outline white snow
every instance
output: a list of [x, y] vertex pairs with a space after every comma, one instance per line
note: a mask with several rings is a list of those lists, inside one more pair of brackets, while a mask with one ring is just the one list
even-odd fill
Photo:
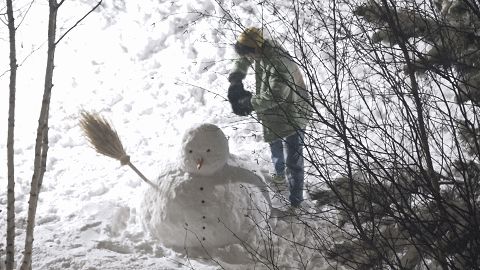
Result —
[[[34, 244], [33, 269], [217, 269], [220, 265], [226, 269], [261, 269], [267, 262], [274, 262], [284, 269], [308, 262], [309, 269], [322, 269], [327, 267], [317, 253], [303, 246], [291, 246], [291, 240], [306, 244], [309, 240], [305, 223], [284, 219], [269, 220], [268, 226], [262, 211], [255, 212], [249, 207], [263, 206], [265, 198], [257, 185], [249, 181], [255, 176], [265, 174], [271, 169], [268, 145], [261, 140], [261, 127], [254, 119], [234, 116], [226, 99], [227, 75], [234, 55], [231, 45], [236, 33], [214, 18], [201, 17], [191, 11], [222, 13], [214, 1], [129, 1], [113, 0], [104, 2], [99, 10], [93, 13], [58, 44], [49, 125], [49, 148], [47, 166], [40, 195]], [[45, 1], [35, 1], [18, 30], [17, 43], [19, 59], [15, 132], [16, 258], [18, 264], [22, 255], [37, 123], [43, 89], [46, 30], [48, 7]], [[173, 184], [160, 195], [145, 185], [133, 171], [106, 157], [98, 155], [89, 146], [78, 125], [80, 109], [99, 113], [113, 123], [133, 163], [147, 176], [158, 181], [160, 186]], [[182, 136], [195, 123], [212, 123], [219, 127], [228, 139], [207, 149], [217, 147], [222, 155], [232, 153], [227, 165], [222, 162], [210, 166], [205, 156], [202, 168], [206, 173], [194, 174], [188, 162], [183, 168], [176, 163], [177, 151], [182, 145]], [[6, 164], [6, 135], [8, 103], [8, 32], [4, 26], [0, 31], [0, 68], [0, 109], [0, 124], [3, 136], [0, 142], [0, 164]], [[196, 226], [191, 232], [208, 239], [212, 258], [200, 258], [178, 249], [178, 234], [188, 231], [179, 224], [185, 221]], [[59, 12], [59, 36], [67, 30], [96, 3], [91, 0], [65, 2]], [[5, 168], [0, 175], [0, 209], [6, 214], [6, 190], [7, 176]], [[213, 203], [205, 207], [183, 206], [180, 202], [201, 204], [200, 195], [194, 190], [203, 186]], [[224, 221], [225, 225], [209, 221], [205, 234], [198, 218], [204, 215]], [[255, 3], [241, 2], [245, 12], [256, 10]], [[5, 218], [0, 221], [0, 238], [5, 239]], [[24, 9], [31, 1], [14, 1]], [[233, 237], [225, 228], [230, 228], [241, 237]], [[150, 210], [142, 206], [144, 199], [152, 205]], [[145, 229], [145, 215], [152, 216]], [[187, 238], [188, 245], [195, 245], [195, 239]], [[266, 232], [256, 231], [261, 226], [267, 226]], [[252, 256], [260, 245], [259, 257]], [[261, 223], [253, 227], [255, 218]], [[250, 18], [244, 24], [253, 24]], [[315, 228], [321, 224], [309, 224]]]

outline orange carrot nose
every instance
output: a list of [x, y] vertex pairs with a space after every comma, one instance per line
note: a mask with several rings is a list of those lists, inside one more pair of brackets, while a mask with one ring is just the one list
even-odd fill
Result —
[[197, 170], [200, 170], [202, 166], [204, 161], [203, 158], [201, 158], [197, 160]]

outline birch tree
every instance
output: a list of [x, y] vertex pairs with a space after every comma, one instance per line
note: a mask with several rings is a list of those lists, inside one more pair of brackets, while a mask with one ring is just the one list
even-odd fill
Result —
[[[25, 242], [24, 254], [20, 269], [31, 269], [34, 235], [35, 219], [39, 195], [46, 167], [46, 163], [48, 150], [48, 123], [53, 83], [54, 59], [56, 47], [61, 40], [82, 21], [97, 8], [102, 4], [101, 0], [88, 12], [57, 38], [56, 32], [57, 28], [57, 16], [59, 8], [64, 4], [65, 0], [58, 2], [55, 0], [49, 0], [49, 14], [47, 38], [47, 56], [44, 86], [44, 90], [36, 135], [35, 149], [34, 168], [31, 183]], [[16, 33], [13, 4], [13, 0], [6, 0], [10, 47], [10, 81], [7, 147], [8, 184], [7, 189], [7, 227], [6, 270], [14, 269], [15, 265], [15, 201], [14, 154], [15, 99], [16, 87], [16, 79], [17, 69], [15, 33]]]
[[38, 199], [43, 180], [43, 178], [46, 168], [46, 164], [48, 149], [48, 122], [51, 96], [53, 84], [54, 59], [56, 46], [65, 36], [102, 3], [101, 0], [86, 14], [57, 39], [56, 33], [57, 27], [57, 16], [59, 8], [64, 4], [65, 0], [58, 2], [55, 0], [49, 0], [48, 44], [45, 76], [44, 91], [38, 123], [35, 148], [34, 169], [31, 183], [27, 224], [25, 242], [24, 254], [20, 269], [25, 270], [31, 269], [35, 221]]
[[15, 185], [14, 162], [14, 138], [15, 116], [15, 105], [16, 83], [17, 62], [16, 57], [15, 22], [13, 12], [12, 0], [6, 0], [7, 8], [7, 12], [10, 47], [10, 72], [9, 95], [8, 127], [7, 144], [7, 167], [8, 175], [7, 198], [7, 222], [6, 267], [7, 270], [11, 270], [14, 266], [15, 244]]

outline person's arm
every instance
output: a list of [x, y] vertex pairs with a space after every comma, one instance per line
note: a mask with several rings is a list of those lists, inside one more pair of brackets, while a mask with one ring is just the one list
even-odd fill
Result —
[[251, 63], [247, 58], [241, 57], [235, 61], [234, 66], [231, 72], [228, 77], [230, 84], [227, 96], [230, 103], [232, 107], [234, 113], [240, 116], [246, 116], [250, 114], [253, 109], [250, 100], [252, 96], [251, 92], [245, 90], [242, 81], [246, 76], [247, 70]]
[[245, 79], [249, 66], [250, 67], [251, 63], [248, 58], [244, 57], [240, 57], [240, 58], [236, 60], [232, 69], [228, 77], [229, 82], [232, 84], [239, 83], [244, 79]]

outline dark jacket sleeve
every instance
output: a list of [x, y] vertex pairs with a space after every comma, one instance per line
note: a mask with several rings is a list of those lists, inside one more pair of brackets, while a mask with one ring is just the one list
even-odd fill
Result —
[[230, 83], [240, 82], [244, 79], [245, 79], [249, 66], [250, 68], [251, 63], [246, 57], [242, 57], [237, 59], [234, 63], [234, 65], [228, 77], [228, 79]]

